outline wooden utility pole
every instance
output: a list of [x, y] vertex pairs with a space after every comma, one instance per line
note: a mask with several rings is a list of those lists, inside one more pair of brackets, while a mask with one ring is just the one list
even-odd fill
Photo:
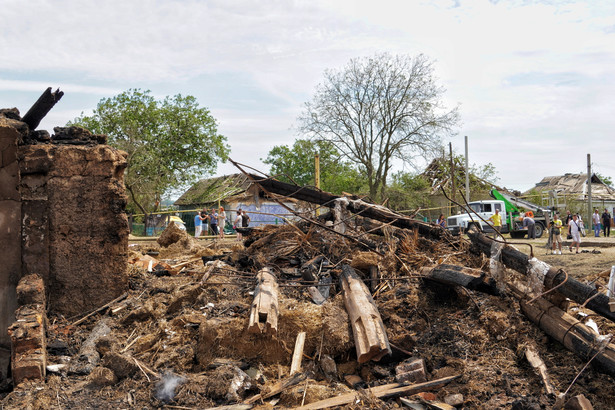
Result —
[[320, 167], [319, 154], [315, 154], [315, 184], [316, 188], [320, 189]]
[[[449, 142], [449, 146], [451, 173], [452, 192], [451, 194], [452, 202], [454, 203], [455, 202], [456, 192], [455, 171], [455, 167], [452, 148], [452, 144], [453, 143]], [[451, 213], [454, 214], [454, 208], [452, 203], [451, 206]]]
[[466, 199], [469, 203], [470, 202], [470, 198], [469, 177], [469, 165], [468, 144], [468, 136], [464, 136], [465, 142], [465, 185]]
[[593, 209], [592, 205], [591, 184], [591, 176], [592, 178], [591, 169], [591, 159], [590, 154], [587, 154], [587, 181], [588, 203], [588, 218], [585, 220], [590, 224], [589, 226], [591, 227], [593, 215], [592, 209]]
[[[318, 190], [320, 190], [320, 157], [318, 153], [316, 153], [315, 156], [315, 185]], [[316, 216], [318, 216], [321, 214], [319, 206], [316, 210]]]

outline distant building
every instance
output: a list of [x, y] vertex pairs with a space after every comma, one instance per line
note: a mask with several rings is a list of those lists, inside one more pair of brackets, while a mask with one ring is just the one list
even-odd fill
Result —
[[[587, 207], [588, 193], [587, 174], [582, 173], [578, 174], [567, 173], [561, 176], [553, 176], [545, 177], [530, 190], [523, 195], [539, 194], [540, 198], [538, 201], [534, 198], [534, 202], [541, 202], [545, 205], [556, 208], [560, 210], [570, 209], [574, 212], [585, 212]], [[615, 190], [606, 184], [594, 173], [591, 177], [591, 185], [592, 207], [598, 209], [602, 212], [605, 208], [612, 212], [615, 205]]]
[[[256, 226], [264, 224], [284, 224], [284, 218], [294, 219], [286, 208], [267, 196], [256, 186], [252, 184], [247, 176], [243, 174], [233, 174], [224, 176], [203, 179], [197, 182], [173, 203], [181, 210], [194, 210], [194, 213], [182, 213], [182, 219], [189, 230], [194, 228], [194, 218], [196, 211], [205, 208], [209, 210], [221, 206], [225, 209], [227, 220], [227, 227], [232, 226], [236, 216], [236, 210], [241, 209], [246, 211], [250, 217], [250, 226]], [[282, 197], [284, 205], [293, 210], [297, 208], [297, 201]]]

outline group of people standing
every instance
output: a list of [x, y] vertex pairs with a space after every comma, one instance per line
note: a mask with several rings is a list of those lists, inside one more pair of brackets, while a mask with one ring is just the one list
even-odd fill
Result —
[[[578, 254], [581, 241], [581, 236], [584, 235], [584, 225], [580, 213], [573, 214], [568, 210], [565, 222], [568, 232], [567, 238], [573, 240], [569, 246], [569, 251], [572, 252], [574, 247]], [[560, 219], [558, 214], [555, 214], [552, 222], [551, 223], [551, 231], [550, 235], [552, 240], [552, 254], [562, 254], [562, 238], [561, 231], [564, 225]]]
[[[214, 235], [218, 235], [220, 239], [224, 239], [224, 228], [226, 220], [226, 214], [224, 208], [221, 206], [218, 211], [214, 208], [209, 211], [205, 208], [195, 216], [195, 238], [200, 237], [202, 233], [203, 227], [208, 225]], [[219, 230], [218, 227], [222, 227]]]
[[610, 237], [610, 230], [612, 219], [611, 215], [608, 210], [609, 209], [605, 209], [601, 216], [596, 208], [592, 217], [594, 228], [594, 233], [595, 237], [599, 237], [602, 228], [605, 237]]
[[[237, 211], [237, 215], [233, 226], [233, 229], [237, 229], [237, 227], [248, 227], [249, 225], [250, 217], [248, 216], [246, 211], [242, 211], [242, 209], [238, 209]], [[238, 241], [242, 240], [242, 234], [239, 232], [237, 232], [237, 239]]]
[[[217, 235], [221, 239], [225, 238], [224, 229], [226, 222], [226, 214], [224, 207], [220, 206], [218, 211], [214, 208], [209, 211], [205, 208], [196, 215], [194, 220], [195, 230], [195, 238], [199, 238], [203, 232], [203, 227], [208, 225], [213, 235]], [[237, 216], [234, 222], [233, 228], [240, 227], [245, 227], [249, 226], [250, 218], [245, 211], [238, 209], [237, 212]], [[241, 233], [238, 233], [238, 240], [242, 239]]]

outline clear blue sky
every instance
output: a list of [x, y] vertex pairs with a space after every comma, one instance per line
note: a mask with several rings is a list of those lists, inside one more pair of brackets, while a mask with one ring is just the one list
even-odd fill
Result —
[[[260, 161], [274, 145], [291, 144], [297, 136], [293, 128], [304, 103], [309, 100], [325, 69], [343, 67], [350, 58], [385, 52], [415, 55], [422, 53], [435, 60], [439, 82], [445, 89], [448, 106], [460, 105], [462, 123], [451, 141], [458, 152], [463, 154], [463, 135], [470, 137], [470, 162], [480, 165], [492, 162], [497, 168], [500, 186], [525, 190], [546, 176], [586, 171], [586, 156], [591, 153], [595, 171], [615, 178], [611, 147], [615, 120], [615, 1], [489, 1], [485, 0], [449, 1], [336, 1], [128, 0], [32, 0], [21, 2], [0, 0], [0, 108], [18, 107], [23, 115], [46, 87], [60, 88], [66, 94], [39, 127], [51, 131], [84, 112], [88, 115], [99, 100], [132, 88], [150, 89], [157, 98], [179, 93], [193, 95], [218, 119], [220, 132], [228, 138], [232, 159], [266, 171]], [[237, 171], [230, 164], [220, 164], [219, 175]]]

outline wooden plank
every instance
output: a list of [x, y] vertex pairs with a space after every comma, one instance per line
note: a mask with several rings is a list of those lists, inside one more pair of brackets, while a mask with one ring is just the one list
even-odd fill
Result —
[[391, 350], [385, 328], [378, 310], [368, 288], [355, 272], [351, 266], [343, 264], [340, 279], [346, 309], [349, 315], [353, 332], [358, 362], [364, 363], [370, 360], [379, 360], [386, 355], [391, 354]]
[[253, 333], [259, 333], [276, 334], [278, 323], [278, 285], [276, 276], [274, 276], [269, 268], [265, 267], [257, 274], [257, 283], [254, 294], [254, 299], [251, 309], [248, 327], [248, 332]]
[[306, 332], [300, 332], [297, 336], [293, 355], [291, 364], [290, 375], [293, 375], [301, 370], [301, 365], [303, 354], [304, 346], [306, 338]]
[[272, 178], [246, 173], [252, 182], [256, 183], [264, 190], [268, 192], [332, 208], [336, 206], [337, 200], [343, 199], [347, 204], [346, 209], [352, 213], [359, 214], [363, 217], [369, 218], [390, 224], [399, 228], [417, 230], [421, 235], [428, 236], [434, 239], [450, 238], [452, 237], [449, 232], [441, 227], [419, 221], [393, 211], [385, 207], [367, 203], [357, 198], [351, 198], [333, 195], [323, 191], [319, 191], [279, 181]]
[[[374, 387], [366, 390], [367, 395], [372, 395], [378, 398], [384, 398], [404, 396], [410, 395], [429, 390], [439, 388], [462, 376], [460, 375], [441, 378], [431, 381], [409, 385], [404, 385], [399, 383], [395, 383]], [[336, 406], [341, 406], [353, 403], [360, 398], [358, 392], [351, 392], [335, 397], [315, 402], [300, 407], [297, 409], [308, 409], [312, 410], [319, 409], [323, 409]]]
[[527, 360], [538, 373], [541, 378], [546, 389], [547, 394], [556, 394], [555, 389], [551, 383], [550, 378], [547, 371], [547, 368], [544, 362], [540, 357], [536, 349], [532, 346], [528, 346], [525, 353]]

